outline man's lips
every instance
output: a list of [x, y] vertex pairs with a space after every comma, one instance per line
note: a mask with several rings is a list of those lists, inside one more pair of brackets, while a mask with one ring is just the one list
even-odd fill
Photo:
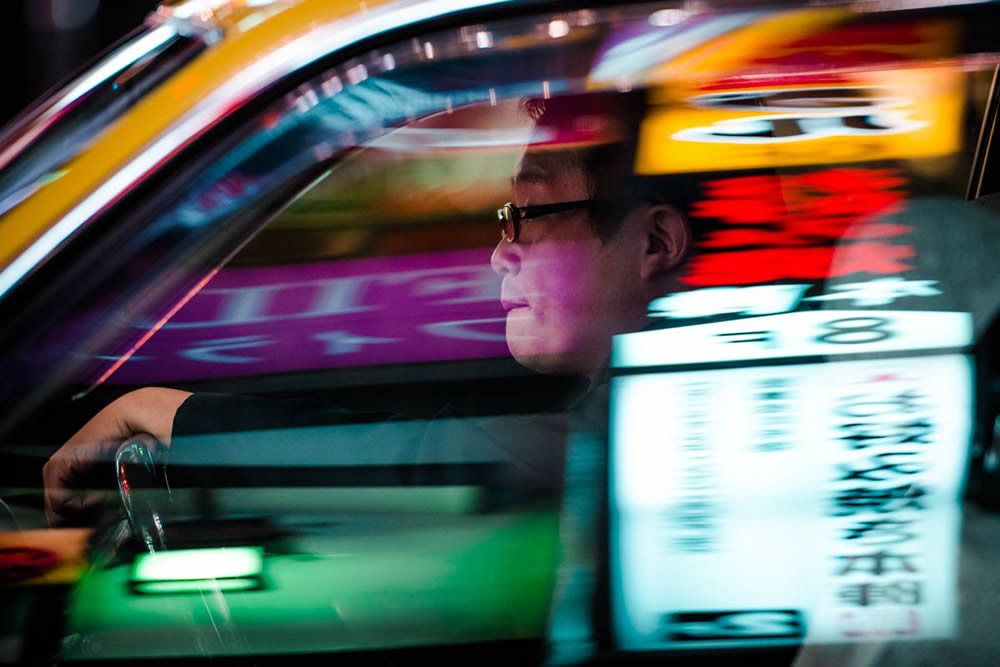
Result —
[[516, 300], [503, 298], [501, 300], [501, 304], [503, 308], [507, 313], [515, 309], [524, 307], [528, 307], [528, 302], [521, 300]]
[[506, 277], [501, 286], [500, 294], [502, 307], [507, 313], [515, 309], [525, 307], [530, 307], [528, 299], [523, 291], [519, 289]]

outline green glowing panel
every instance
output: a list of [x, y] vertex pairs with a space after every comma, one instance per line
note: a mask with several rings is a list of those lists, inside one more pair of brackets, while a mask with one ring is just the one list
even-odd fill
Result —
[[137, 557], [133, 565], [132, 578], [133, 583], [187, 581], [215, 579], [252, 578], [261, 575], [263, 567], [262, 549], [258, 547], [229, 547], [225, 548], [190, 549], [144, 554]]
[[167, 594], [210, 591], [221, 591], [226, 592], [252, 590], [260, 587], [259, 580], [252, 578], [229, 578], [224, 579], [175, 580], [169, 581], [146, 581], [133, 584], [135, 592], [142, 594]]
[[365, 516], [288, 537], [282, 545], [267, 554], [266, 569], [256, 578], [259, 588], [221, 591], [221, 595], [204, 595], [217, 589], [203, 588], [166, 592], [157, 585], [152, 591], [142, 588], [154, 582], [134, 582], [132, 565], [88, 568], [67, 603], [66, 636], [75, 639], [62, 645], [65, 660], [95, 661], [176, 658], [183, 656], [244, 656], [372, 650], [543, 638], [547, 626], [559, 551], [559, 515], [551, 501], [513, 511], [471, 515], [406, 513]]

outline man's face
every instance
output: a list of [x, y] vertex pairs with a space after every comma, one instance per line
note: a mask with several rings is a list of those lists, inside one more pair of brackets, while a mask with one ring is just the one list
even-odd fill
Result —
[[[643, 252], [642, 233], [633, 217], [627, 215], [616, 235], [603, 243], [590, 223], [586, 209], [524, 220], [517, 243], [501, 240], [492, 255], [492, 268], [503, 277], [501, 299], [507, 313], [506, 338], [511, 353], [519, 363], [537, 371], [594, 374], [606, 360], [612, 335], [642, 326], [646, 304], [637, 263]], [[515, 205], [526, 206], [589, 199], [584, 173], [567, 152], [527, 151], [523, 156], [513, 178]]]

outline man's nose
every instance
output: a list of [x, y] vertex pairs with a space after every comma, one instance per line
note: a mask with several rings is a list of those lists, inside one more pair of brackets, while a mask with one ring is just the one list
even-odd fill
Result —
[[519, 243], [509, 243], [505, 238], [501, 238], [494, 251], [491, 257], [491, 267], [498, 274], [502, 276], [509, 274], [515, 275], [519, 272], [521, 263], [521, 254], [522, 250]]

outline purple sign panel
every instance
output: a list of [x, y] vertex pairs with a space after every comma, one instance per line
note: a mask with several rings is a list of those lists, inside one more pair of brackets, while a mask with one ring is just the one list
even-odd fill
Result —
[[271, 267], [232, 268], [221, 271], [109, 378], [109, 382], [137, 384], [375, 364], [388, 364], [506, 356], [504, 313], [499, 303], [500, 279], [489, 267], [490, 248], [441, 253]]

